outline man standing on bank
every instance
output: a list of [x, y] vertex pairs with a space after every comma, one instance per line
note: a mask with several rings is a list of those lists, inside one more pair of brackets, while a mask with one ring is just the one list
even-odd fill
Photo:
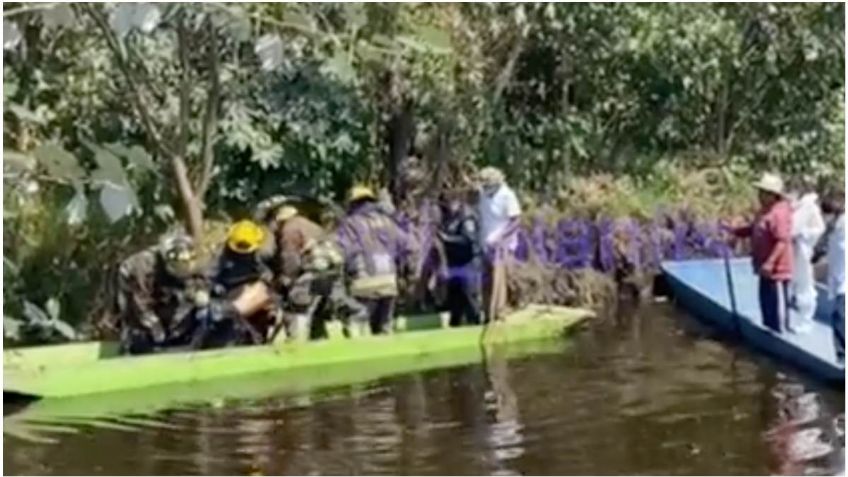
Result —
[[478, 207], [481, 233], [480, 237], [482, 247], [485, 253], [484, 282], [484, 306], [487, 320], [495, 320], [500, 318], [507, 305], [507, 279], [511, 260], [517, 246], [517, 233], [520, 224], [521, 208], [516, 195], [506, 183], [502, 172], [495, 167], [486, 167], [479, 172], [480, 189]]

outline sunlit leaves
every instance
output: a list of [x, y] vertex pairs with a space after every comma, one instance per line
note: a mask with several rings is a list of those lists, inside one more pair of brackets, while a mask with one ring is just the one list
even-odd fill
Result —
[[36, 160], [30, 155], [10, 150], [4, 150], [2, 159], [3, 159], [4, 166], [10, 167], [15, 170], [20, 171], [27, 171], [32, 169], [36, 165]]
[[161, 13], [159, 9], [156, 5], [148, 3], [120, 3], [112, 12], [110, 16], [110, 25], [119, 37], [125, 37], [132, 29], [137, 29], [144, 33], [150, 33], [157, 27], [161, 19]]
[[13, 103], [9, 103], [5, 105], [6, 110], [13, 114], [22, 121], [28, 122], [40, 125], [45, 124], [45, 119], [37, 112], [31, 110], [19, 104]]
[[[24, 301], [24, 316], [28, 319], [24, 327], [33, 329], [38, 333], [45, 335], [50, 335], [56, 333], [62, 338], [66, 340], [73, 340], [77, 338], [77, 333], [70, 324], [59, 317], [59, 302], [54, 298], [50, 298], [45, 306], [46, 310], [28, 301]], [[18, 329], [19, 333], [22, 330]]]
[[43, 165], [51, 176], [73, 182], [79, 182], [83, 177], [85, 172], [79, 164], [76, 158], [59, 145], [55, 143], [48, 143], [41, 146], [34, 151], [34, 156], [38, 159], [39, 163]]
[[156, 170], [156, 166], [151, 157], [143, 147], [136, 145], [128, 148], [120, 143], [111, 143], [103, 146], [115, 155], [126, 158], [129, 162], [131, 164], [140, 170], [146, 172], [151, 172]]
[[13, 340], [20, 340], [22, 331], [24, 324], [21, 320], [9, 316], [4, 314], [3, 321], [3, 334], [5, 338]]
[[99, 200], [100, 204], [110, 221], [115, 222], [132, 212], [132, 210], [138, 206], [137, 198], [131, 188], [125, 184], [115, 184], [107, 182], [102, 185], [99, 195]]
[[260, 60], [261, 68], [266, 71], [273, 71], [280, 67], [284, 61], [284, 55], [282, 39], [278, 35], [272, 34], [268, 34], [259, 38], [256, 42], [254, 50]]
[[367, 19], [367, 15], [363, 4], [351, 2], [349, 3], [344, 3], [343, 6], [345, 17], [352, 30], [357, 30], [365, 26]]
[[341, 51], [338, 51], [335, 55], [327, 60], [324, 64], [322, 70], [325, 73], [333, 76], [344, 83], [352, 83], [356, 77], [356, 73], [350, 62], [348, 56]]
[[396, 38], [398, 42], [407, 47], [420, 52], [428, 52], [440, 54], [446, 54], [451, 52], [451, 41], [450, 34], [446, 31], [430, 25], [420, 25], [415, 27], [412, 35], [403, 35]]
[[76, 226], [83, 224], [87, 218], [88, 204], [88, 200], [83, 189], [78, 189], [73, 198], [66, 207], [67, 220], [69, 225]]
[[43, 11], [41, 15], [45, 27], [50, 28], [70, 27], [76, 24], [73, 11], [68, 4], [60, 3], [49, 9]]
[[85, 141], [86, 146], [94, 153], [95, 162], [98, 167], [91, 175], [91, 179], [99, 189], [99, 202], [104, 212], [111, 222], [116, 222], [139, 207], [138, 199], [127, 177], [121, 160], [114, 151], [128, 155], [132, 154], [131, 150], [121, 147], [104, 147]]
[[14, 49], [18, 45], [22, 38], [21, 32], [17, 26], [16, 23], [4, 20], [3, 23], [3, 39], [4, 49]]

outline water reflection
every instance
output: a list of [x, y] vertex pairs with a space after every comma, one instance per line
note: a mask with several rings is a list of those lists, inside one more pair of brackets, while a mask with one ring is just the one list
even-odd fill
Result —
[[510, 384], [509, 368], [507, 362], [496, 349], [487, 350], [484, 365], [490, 386], [490, 390], [486, 394], [487, 409], [494, 414], [494, 422], [489, 426], [488, 441], [492, 449], [495, 467], [490, 472], [496, 475], [514, 475], [519, 473], [510, 467], [509, 461], [524, 455], [522, 429], [518, 404], [518, 399]]
[[468, 474], [824, 474], [839, 471], [844, 454], [844, 394], [808, 382], [742, 350], [708, 339], [705, 331], [684, 324], [661, 308], [600, 324], [578, 338], [569, 352], [507, 361], [497, 349], [487, 353], [483, 363], [386, 379], [366, 384], [268, 398], [215, 402], [139, 416], [102, 417], [51, 422], [20, 422], [23, 414], [5, 416], [4, 465], [8, 474], [172, 475], [176, 474], [235, 475]]
[[789, 380], [783, 375], [779, 373], [771, 379], [773, 383], [768, 397], [772, 402], [773, 411], [770, 425], [764, 436], [769, 445], [774, 462], [773, 471], [781, 475], [822, 474], [829, 470], [836, 471], [844, 470], [843, 450], [841, 454], [836, 451], [844, 448], [844, 438], [838, 428], [844, 429], [844, 412], [838, 411], [838, 407], [831, 410], [827, 409], [828, 403], [823, 402], [822, 395], [810, 389], [808, 385]]

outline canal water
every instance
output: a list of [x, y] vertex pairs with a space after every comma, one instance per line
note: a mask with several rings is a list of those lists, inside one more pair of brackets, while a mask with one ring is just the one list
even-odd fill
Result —
[[45, 427], [42, 435], [26, 438], [4, 435], [4, 474], [162, 475], [179, 474], [315, 474], [721, 474], [831, 474], [844, 471], [844, 392], [817, 385], [767, 359], [711, 337], [709, 330], [680, 315], [668, 305], [655, 305], [599, 320], [575, 338], [566, 351], [508, 360], [493, 354], [484, 363], [418, 373], [357, 385], [261, 399], [248, 399], [165, 410], [149, 415]]

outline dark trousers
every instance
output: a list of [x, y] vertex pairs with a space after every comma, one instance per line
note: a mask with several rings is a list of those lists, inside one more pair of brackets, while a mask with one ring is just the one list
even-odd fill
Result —
[[845, 346], [844, 339], [845, 317], [845, 294], [836, 295], [834, 302], [834, 308], [831, 316], [835, 348], [836, 349], [837, 359], [844, 360]]
[[763, 321], [763, 325], [779, 333], [788, 316], [788, 288], [789, 282], [769, 279], [761, 276], [759, 279], [759, 301]]
[[450, 326], [454, 327], [463, 325], [463, 317], [466, 324], [476, 325], [480, 323], [480, 308], [479, 287], [471, 280], [463, 278], [449, 278], [446, 285], [447, 296], [446, 299], [448, 308], [450, 313]]
[[370, 329], [372, 334], [386, 334], [391, 333], [392, 329], [393, 320], [396, 297], [382, 297], [384, 298], [366, 299], [361, 300], [363, 304], [367, 307], [369, 319]]
[[348, 294], [343, 282], [338, 279], [334, 279], [316, 291], [320, 294], [320, 301], [317, 305], [311, 321], [311, 339], [325, 338], [327, 334], [326, 325], [337, 313], [344, 323], [352, 322], [363, 322], [368, 319], [369, 310], [366, 305]]

